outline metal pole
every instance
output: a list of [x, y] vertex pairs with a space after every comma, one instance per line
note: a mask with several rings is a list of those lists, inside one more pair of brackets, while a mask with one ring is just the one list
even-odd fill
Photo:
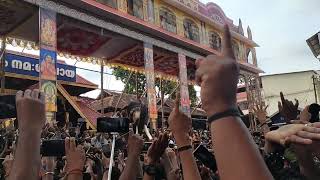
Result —
[[103, 81], [104, 77], [103, 79], [104, 74], [103, 73], [104, 71], [103, 60], [101, 60], [101, 96], [100, 94], [101, 102], [101, 114], [104, 115], [104, 92], [103, 83], [104, 79]]
[[164, 103], [163, 105], [164, 99], [163, 85], [162, 78], [160, 78], [160, 94], [161, 98], [160, 96], [161, 100], [160, 98], [161, 102], [161, 114], [162, 126], [162, 130], [165, 126], [164, 113], [163, 107]]
[[1, 75], [1, 91], [0, 93], [3, 94], [5, 90], [5, 69], [4, 71], [5, 67], [5, 59], [4, 55], [5, 57], [6, 43], [6, 38], [4, 35], [2, 38], [1, 48], [0, 61], [1, 59], [0, 65], [1, 71], [0, 69], [1, 73], [0, 71]]
[[138, 88], [139, 90], [138, 85], [138, 72], [135, 73], [136, 87], [136, 96], [137, 100], [139, 96]]
[[[174, 94], [172, 93], [175, 93], [179, 86], [179, 82], [178, 82], [176, 87], [174, 89], [169, 95], [167, 99], [162, 103], [165, 104], [168, 99]], [[158, 100], [157, 103], [158, 104], [161, 100]]]
[[111, 180], [111, 176], [113, 164], [114, 157], [115, 145], [116, 138], [117, 134], [113, 134], [113, 138], [112, 145], [111, 154], [109, 164], [108, 176], [108, 180]]
[[125, 88], [124, 89], [120, 95], [120, 96], [115, 107], [115, 109], [113, 115], [115, 115], [117, 110], [118, 104], [119, 106], [120, 101], [122, 98], [123, 94], [125, 91], [128, 83], [131, 78], [131, 77], [133, 73], [132, 71], [131, 71], [127, 80], [125, 84]]
[[191, 115], [196, 111], [199, 106], [201, 106], [202, 103], [200, 101], [199, 104], [196, 105], [196, 108], [195, 106], [191, 113]]
[[316, 85], [315, 81], [315, 77], [313, 74], [312, 78], [313, 80], [314, 92], [315, 98], [315, 102], [318, 103], [317, 94]]

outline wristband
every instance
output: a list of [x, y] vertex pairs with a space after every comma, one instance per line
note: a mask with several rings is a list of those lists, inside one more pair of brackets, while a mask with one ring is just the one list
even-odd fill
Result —
[[241, 117], [240, 113], [239, 113], [238, 109], [236, 109], [232, 108], [220, 113], [217, 113], [209, 117], [208, 118], [208, 124], [210, 124], [215, 121], [226, 117]]
[[54, 175], [54, 172], [45, 172], [43, 176], [50, 175]]
[[178, 152], [180, 152], [192, 149], [192, 146], [190, 145], [185, 145], [187, 146], [183, 146], [177, 149]]

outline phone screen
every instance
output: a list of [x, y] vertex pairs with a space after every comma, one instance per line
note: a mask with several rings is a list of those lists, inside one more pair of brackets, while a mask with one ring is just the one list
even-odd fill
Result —
[[42, 142], [41, 148], [41, 152], [42, 156], [57, 157], [61, 157], [65, 155], [65, 141], [63, 140], [46, 140]]
[[214, 155], [210, 152], [209, 151], [207, 148], [202, 145], [199, 145], [194, 152], [195, 153], [193, 153], [196, 158], [203, 163], [206, 167], [210, 168], [214, 173], [217, 169], [216, 161]]

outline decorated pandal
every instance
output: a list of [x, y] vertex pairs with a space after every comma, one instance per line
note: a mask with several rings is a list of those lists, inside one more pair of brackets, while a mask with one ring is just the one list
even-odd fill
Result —
[[[0, 33], [2, 41], [13, 46], [40, 51], [40, 64], [41, 70], [39, 74], [40, 86], [48, 85], [52, 96], [56, 95], [57, 73], [48, 73], [50, 66], [57, 67], [56, 59], [57, 55], [79, 61], [111, 67], [120, 67], [133, 72], [145, 73], [147, 78], [147, 90], [149, 114], [152, 120], [157, 119], [157, 109], [154, 84], [155, 78], [175, 81], [179, 81], [182, 100], [181, 105], [186, 112], [190, 112], [188, 91], [187, 84], [194, 84], [195, 72], [195, 60], [211, 54], [221, 55], [223, 25], [227, 24], [231, 27], [234, 50], [241, 69], [240, 85], [245, 87], [246, 98], [244, 98], [247, 103], [246, 109], [252, 110], [253, 104], [261, 102], [260, 86], [258, 74], [262, 72], [257, 66], [257, 61], [255, 49], [258, 45], [253, 41], [251, 30], [247, 27], [247, 38], [244, 34], [241, 19], [238, 25], [234, 25], [233, 21], [229, 19], [220, 7], [214, 3], [204, 4], [196, 0], [81, 0], [77, 1], [63, 0], [58, 1], [40, 0], [1, 0], [0, 5]], [[56, 112], [56, 105], [53, 101], [52, 108], [47, 109], [49, 114]], [[50, 81], [51, 85], [46, 83]]]

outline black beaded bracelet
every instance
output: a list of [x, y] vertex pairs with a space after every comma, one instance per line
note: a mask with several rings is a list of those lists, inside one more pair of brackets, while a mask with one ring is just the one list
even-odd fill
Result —
[[183, 146], [177, 149], [178, 152], [180, 152], [188, 150], [194, 148], [190, 145], [185, 145], [187, 146]]
[[240, 113], [239, 113], [238, 109], [236, 109], [232, 108], [220, 113], [217, 113], [213, 115], [208, 118], [208, 124], [210, 124], [215, 121], [223, 118], [232, 116], [235, 117], [241, 117]]

